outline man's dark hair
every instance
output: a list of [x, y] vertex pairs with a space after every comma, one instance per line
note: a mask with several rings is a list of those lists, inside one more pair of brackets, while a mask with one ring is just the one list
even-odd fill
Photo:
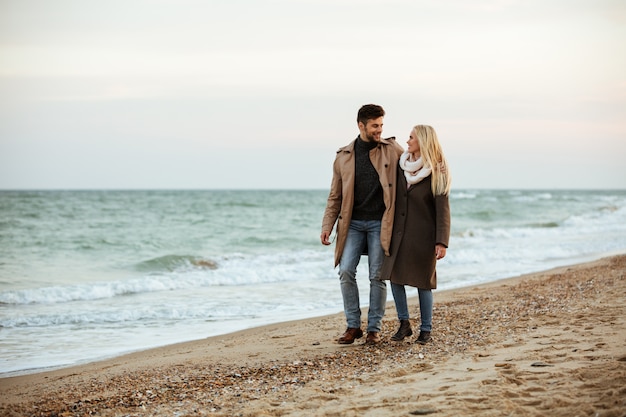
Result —
[[366, 104], [361, 107], [358, 112], [357, 118], [357, 122], [361, 122], [365, 125], [367, 124], [367, 120], [376, 119], [385, 116], [385, 111], [381, 106], [373, 104]]

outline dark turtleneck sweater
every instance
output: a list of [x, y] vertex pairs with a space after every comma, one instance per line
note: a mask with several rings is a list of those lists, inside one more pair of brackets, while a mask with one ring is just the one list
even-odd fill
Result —
[[352, 219], [359, 220], [381, 220], [385, 210], [385, 206], [383, 196], [383, 191], [380, 183], [378, 174], [371, 161], [369, 155], [370, 150], [374, 149], [379, 144], [376, 142], [365, 142], [358, 136], [355, 145], [355, 174], [354, 197], [354, 203], [352, 215]]

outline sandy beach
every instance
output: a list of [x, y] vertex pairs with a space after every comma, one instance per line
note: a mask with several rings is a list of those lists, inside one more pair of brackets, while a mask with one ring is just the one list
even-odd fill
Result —
[[[126, 355], [105, 361], [51, 371], [0, 379], [0, 415], [7, 416], [396, 416], [427, 415], [444, 416], [626, 416], [626, 254], [454, 291], [436, 291], [432, 343], [423, 346], [413, 343], [415, 336], [400, 343], [388, 340], [398, 327], [393, 302], [388, 305], [383, 325], [383, 342], [375, 346], [364, 346], [362, 338], [353, 345], [337, 345], [334, 341], [346, 327], [343, 314], [278, 324]], [[412, 325], [418, 328], [417, 298], [411, 300]]]

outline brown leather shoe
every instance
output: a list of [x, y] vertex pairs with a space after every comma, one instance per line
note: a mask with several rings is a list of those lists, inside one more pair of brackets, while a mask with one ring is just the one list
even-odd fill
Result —
[[363, 331], [359, 328], [347, 328], [346, 332], [336, 341], [340, 344], [351, 344], [357, 339], [361, 338], [363, 335]]
[[378, 332], [368, 332], [367, 335], [366, 339], [365, 344], [377, 344], [382, 341], [381, 340], [380, 333]]

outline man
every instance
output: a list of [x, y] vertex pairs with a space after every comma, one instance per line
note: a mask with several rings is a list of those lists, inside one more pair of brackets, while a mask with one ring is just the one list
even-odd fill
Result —
[[357, 117], [359, 136], [348, 145], [338, 150], [333, 166], [333, 177], [322, 224], [321, 244], [330, 245], [329, 237], [336, 221], [337, 239], [335, 251], [335, 266], [339, 265], [340, 283], [348, 329], [337, 341], [341, 344], [350, 344], [363, 336], [358, 288], [356, 280], [356, 270], [362, 254], [368, 254], [370, 292], [366, 344], [380, 343], [380, 331], [386, 303], [387, 289], [385, 281], [380, 280], [380, 272], [384, 257], [389, 251], [393, 221], [398, 160], [404, 149], [393, 138], [381, 139], [384, 114], [382, 106], [367, 104], [359, 109]]

